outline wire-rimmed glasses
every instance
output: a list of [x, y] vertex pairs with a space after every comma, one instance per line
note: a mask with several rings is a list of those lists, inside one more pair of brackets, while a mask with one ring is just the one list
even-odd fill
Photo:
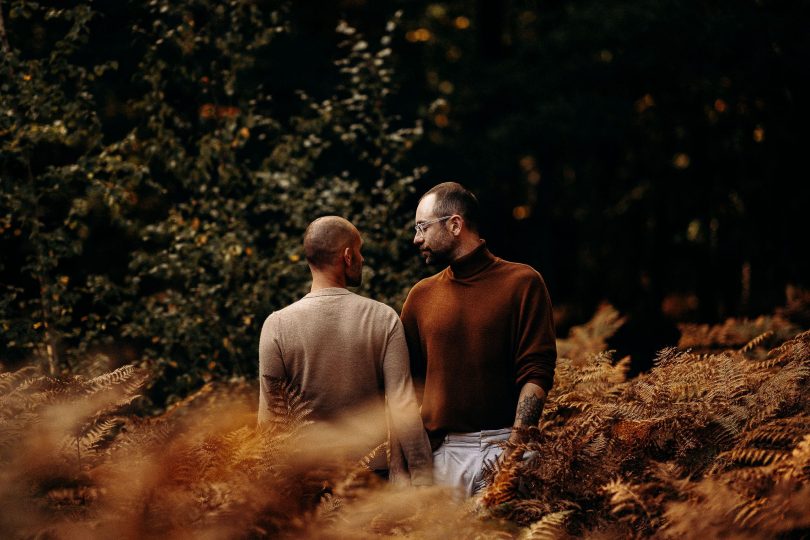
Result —
[[414, 227], [416, 234], [424, 236], [426, 230], [428, 226], [434, 223], [449, 219], [454, 216], [449, 215], [430, 220], [421, 222], [416, 224]]

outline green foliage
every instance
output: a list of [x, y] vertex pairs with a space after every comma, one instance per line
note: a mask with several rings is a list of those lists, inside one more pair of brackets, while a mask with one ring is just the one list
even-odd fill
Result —
[[[282, 84], [286, 74], [274, 66], [290, 45], [291, 26], [284, 3], [233, 1], [213, 7], [204, 0], [156, 1], [127, 8], [133, 19], [128, 29], [138, 64], [120, 68], [112, 61], [93, 63], [87, 40], [94, 13], [86, 4], [58, 11], [19, 1], [11, 5], [9, 42], [23, 41], [24, 30], [44, 26], [53, 42], [41, 59], [16, 48], [0, 67], [12, 74], [0, 97], [2, 145], [2, 248], [20, 258], [2, 269], [4, 296], [0, 323], [10, 339], [0, 356], [12, 360], [32, 355], [48, 359], [51, 374], [92, 361], [112, 343], [135, 350], [145, 365], [160, 375], [152, 394], [158, 405], [183, 395], [213, 378], [255, 373], [257, 336], [266, 315], [304, 295], [309, 278], [301, 247], [302, 232], [312, 219], [330, 213], [350, 219], [364, 234], [366, 263], [362, 292], [396, 306], [415, 280], [415, 266], [409, 263], [405, 204], [421, 171], [408, 166], [407, 152], [421, 131], [386, 112], [391, 89], [390, 42], [396, 18], [376, 44], [367, 41], [351, 27], [340, 24], [330, 94], [314, 97], [304, 88], [293, 91]], [[117, 67], [116, 80], [131, 80], [125, 112], [115, 130], [101, 122], [95, 82]], [[52, 20], [71, 23], [66, 26], [46, 26]]]
[[0, 64], [0, 236], [4, 253], [0, 268], [4, 278], [0, 286], [3, 298], [0, 324], [6, 337], [5, 354], [15, 356], [36, 353], [47, 360], [51, 374], [62, 367], [60, 340], [80, 337], [88, 329], [74, 321], [74, 308], [85, 291], [82, 283], [72, 282], [64, 264], [81, 253], [87, 230], [82, 209], [94, 194], [105, 190], [102, 182], [94, 176], [95, 160], [101, 149], [101, 128], [90, 86], [94, 76], [114, 67], [112, 62], [94, 65], [78, 65], [73, 57], [86, 43], [93, 12], [85, 5], [62, 9], [48, 8], [32, 2], [14, 2], [7, 13], [11, 28], [28, 26], [33, 18], [48, 27], [49, 50], [43, 55], [32, 55], [13, 47], [15, 35], [7, 37], [4, 28], [0, 28], [5, 48]]

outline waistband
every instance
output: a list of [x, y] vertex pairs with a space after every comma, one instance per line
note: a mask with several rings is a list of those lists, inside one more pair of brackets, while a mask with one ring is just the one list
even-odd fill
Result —
[[484, 430], [477, 432], [468, 432], [464, 433], [456, 432], [450, 432], [444, 436], [443, 443], [477, 444], [502, 441], [508, 439], [512, 432], [512, 428], [505, 428], [496, 430]]

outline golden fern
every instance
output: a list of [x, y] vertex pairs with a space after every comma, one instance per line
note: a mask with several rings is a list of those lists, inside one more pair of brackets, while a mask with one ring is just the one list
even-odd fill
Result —
[[33, 380], [35, 374], [39, 371], [36, 367], [31, 366], [27, 366], [13, 372], [6, 372], [0, 373], [0, 399], [9, 393], [15, 388], [27, 380]]
[[633, 525], [637, 525], [643, 520], [648, 520], [650, 515], [644, 495], [637, 487], [619, 479], [615, 479], [603, 486], [603, 491], [608, 498], [608, 502], [610, 506], [610, 513], [621, 521], [626, 521]]
[[779, 315], [774, 316], [762, 316], [752, 320], [746, 319], [729, 319], [720, 325], [696, 324], [680, 324], [681, 336], [678, 347], [684, 349], [712, 350], [743, 347], [748, 343], [764, 333], [773, 331], [773, 337], [781, 342], [796, 335], [799, 331], [797, 327]]
[[785, 481], [801, 483], [806, 486], [810, 483], [810, 434], [806, 434], [800, 442], [794, 448], [789, 459], [784, 464], [782, 472], [782, 479]]
[[781, 450], [754, 448], [741, 448], [722, 453], [718, 457], [727, 459], [731, 462], [736, 464], [749, 466], [754, 465], [765, 465], [778, 462], [788, 457], [789, 453], [785, 451]]
[[558, 357], [572, 359], [577, 363], [582, 357], [595, 352], [606, 350], [606, 342], [626, 321], [626, 317], [622, 317], [614, 307], [608, 304], [601, 304], [591, 320], [582, 325], [573, 327], [570, 331], [567, 338], [557, 340], [557, 347]]
[[[615, 312], [603, 311], [587, 329], [577, 330], [565, 344], [570, 357], [561, 356], [540, 426], [525, 431], [525, 440], [501, 466], [490, 465], [490, 484], [477, 511], [458, 506], [439, 488], [400, 493], [383, 489], [384, 483], [368, 471], [368, 459], [350, 466], [325, 448], [317, 466], [301, 458], [302, 425], [317, 433], [318, 424], [309, 425], [307, 404], [294, 388], [281, 385], [271, 403], [277, 420], [255, 429], [255, 384], [213, 384], [153, 417], [120, 416], [136, 394], [139, 374], [129, 368], [96, 377], [47, 378], [32, 370], [0, 375], [0, 464], [14, 475], [0, 475], [0, 507], [0, 532], [22, 531], [25, 536], [230, 537], [359, 537], [393, 535], [474, 538], [589, 536], [785, 537], [810, 528], [806, 508], [810, 501], [810, 398], [805, 390], [810, 373], [810, 333], [799, 334], [764, 354], [763, 346], [782, 340], [787, 328], [778, 318], [728, 322], [691, 336], [695, 349], [663, 349], [649, 372], [627, 381], [625, 360], [615, 361], [604, 349], [604, 338], [621, 321]], [[533, 458], [516, 459], [525, 452]]]
[[166, 408], [162, 415], [165, 419], [180, 411], [187, 411], [192, 403], [202, 399], [211, 393], [214, 388], [213, 383], [207, 383], [184, 398], [173, 403]]
[[807, 380], [810, 376], [810, 360], [803, 364], [792, 362], [785, 366], [763, 383], [752, 397], [758, 404], [758, 409], [748, 422], [748, 429], [756, 427], [768, 419], [775, 418], [794, 404], [803, 392]]
[[802, 414], [793, 417], [781, 418], [748, 431], [740, 441], [740, 445], [744, 447], [754, 446], [774, 448], [786, 448], [791, 447], [798, 443], [810, 430], [810, 416]]
[[517, 473], [519, 464], [524, 451], [524, 447], [518, 446], [512, 446], [507, 449], [504, 459], [495, 465], [495, 473], [492, 481], [487, 487], [482, 497], [482, 501], [485, 506], [492, 509], [498, 506], [508, 503], [516, 498], [520, 479]]
[[739, 349], [738, 353], [745, 354], [751, 352], [755, 348], [759, 346], [767, 339], [773, 336], [774, 332], [772, 330], [768, 330], [758, 335], [752, 339], [741, 348]]
[[301, 427], [309, 423], [307, 419], [312, 412], [304, 398], [300, 388], [296, 387], [286, 380], [275, 379], [268, 377], [268, 386], [270, 390], [270, 397], [268, 407], [272, 413], [272, 423], [280, 423], [285, 431], [292, 427]]
[[520, 540], [557, 540], [568, 536], [565, 530], [566, 523], [569, 517], [573, 513], [570, 509], [547, 514], [538, 521], [527, 527], [522, 531], [519, 537]]
[[365, 454], [335, 486], [333, 490], [334, 494], [344, 499], [354, 498], [374, 485], [380, 485], [380, 478], [374, 474], [369, 465], [379, 454], [387, 452], [388, 442], [383, 442]]

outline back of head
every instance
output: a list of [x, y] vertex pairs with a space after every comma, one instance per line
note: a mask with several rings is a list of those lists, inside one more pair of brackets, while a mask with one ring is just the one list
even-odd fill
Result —
[[338, 216], [324, 216], [313, 221], [306, 229], [303, 242], [305, 254], [308, 263], [315, 268], [325, 268], [338, 263], [345, 248], [353, 246], [360, 239], [358, 230], [347, 220]]
[[435, 201], [433, 206], [433, 210], [436, 217], [446, 216], [456, 214], [462, 216], [467, 227], [474, 232], [479, 232], [480, 212], [480, 205], [475, 195], [468, 190], [462, 185], [456, 182], [445, 182], [437, 185], [432, 188], [423, 195], [422, 199], [431, 194], [435, 195]]

